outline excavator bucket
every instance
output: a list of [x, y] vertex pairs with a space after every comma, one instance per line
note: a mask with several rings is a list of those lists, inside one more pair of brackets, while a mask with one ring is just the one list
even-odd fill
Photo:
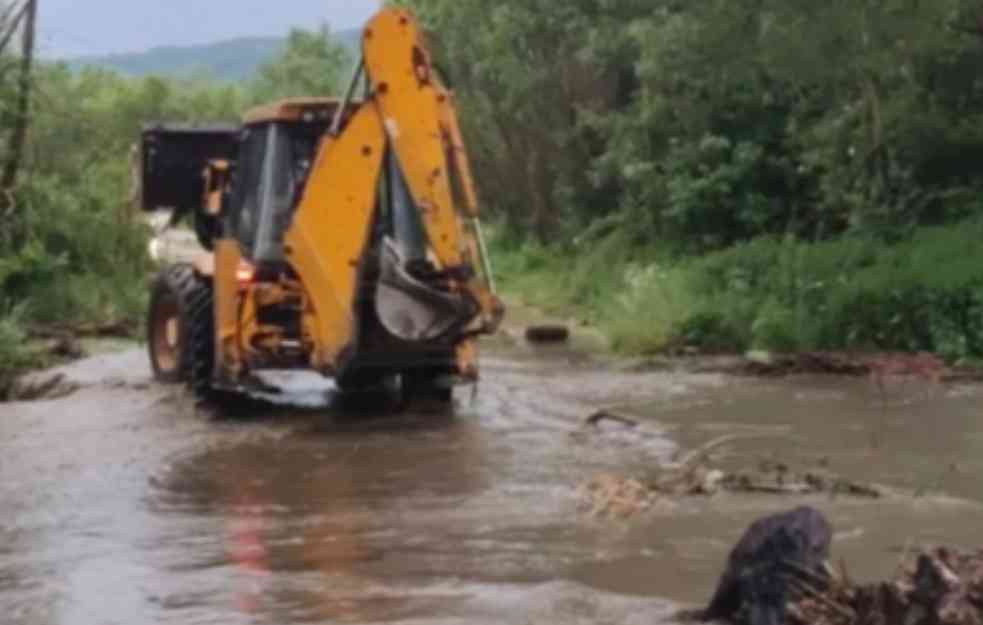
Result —
[[376, 312], [382, 324], [390, 334], [402, 340], [410, 342], [433, 342], [448, 336], [459, 335], [480, 312], [477, 304], [460, 295], [446, 293], [436, 289], [411, 275], [407, 269], [408, 265], [392, 239], [387, 239], [384, 244], [383, 255], [381, 261], [381, 274], [376, 293]]
[[181, 124], [149, 124], [142, 130], [139, 178], [141, 182], [141, 203], [144, 211], [171, 210], [186, 213], [192, 212], [200, 203], [204, 190], [204, 183], [201, 175], [209, 162], [217, 160], [234, 161], [238, 155], [238, 138], [240, 131], [239, 127], [226, 125], [196, 126]]

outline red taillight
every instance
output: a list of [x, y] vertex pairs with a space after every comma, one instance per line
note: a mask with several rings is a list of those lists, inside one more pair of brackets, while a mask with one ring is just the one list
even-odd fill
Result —
[[256, 272], [255, 267], [245, 261], [241, 261], [236, 271], [236, 275], [237, 279], [240, 284], [247, 284], [253, 281]]

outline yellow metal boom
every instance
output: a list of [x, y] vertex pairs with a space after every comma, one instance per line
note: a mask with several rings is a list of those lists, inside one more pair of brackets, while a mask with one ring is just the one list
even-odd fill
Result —
[[[484, 251], [477, 229], [478, 203], [451, 93], [438, 81], [421, 29], [413, 16], [403, 9], [385, 8], [368, 23], [363, 36], [363, 67], [368, 93], [362, 102], [343, 103], [337, 114], [346, 118], [343, 126], [324, 138], [301, 200], [285, 239], [285, 252], [305, 288], [311, 306], [305, 318], [305, 332], [314, 345], [311, 364], [319, 370], [336, 370], [353, 351], [357, 326], [356, 297], [377, 202], [378, 185], [387, 148], [394, 153], [421, 216], [431, 257], [438, 269], [456, 276], [450, 290], [477, 305], [473, 333], [493, 332], [502, 317], [502, 306], [492, 292], [483, 257]], [[458, 346], [463, 374], [473, 368], [473, 348], [466, 337]]]

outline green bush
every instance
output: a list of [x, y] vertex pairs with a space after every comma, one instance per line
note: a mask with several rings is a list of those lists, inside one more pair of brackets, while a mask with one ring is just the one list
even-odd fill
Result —
[[20, 373], [29, 368], [42, 364], [38, 354], [29, 347], [27, 334], [23, 330], [21, 322], [21, 315], [19, 311], [14, 311], [0, 314], [0, 400], [7, 396], [11, 385]]
[[624, 232], [619, 230], [612, 235], [586, 240], [565, 247], [543, 245], [533, 241], [520, 242], [492, 234], [492, 254], [497, 275], [504, 289], [521, 296], [529, 303], [554, 312], [575, 310], [589, 320], [597, 322], [613, 295], [625, 287], [625, 271], [632, 260], [631, 247], [626, 244]]
[[801, 330], [802, 320], [795, 310], [775, 300], [769, 300], [764, 303], [751, 326], [750, 347], [759, 350], [786, 352], [791, 352], [796, 350], [804, 343]]
[[693, 311], [694, 298], [687, 286], [685, 272], [675, 268], [667, 268], [657, 265], [629, 265], [624, 268], [621, 279], [605, 285], [607, 291], [600, 295], [610, 300], [602, 306], [601, 325], [611, 339], [614, 348], [625, 353], [642, 355], [656, 353], [672, 348], [677, 341], [677, 329]]
[[102, 188], [95, 184], [77, 187], [70, 191], [56, 178], [40, 177], [31, 180], [17, 192], [17, 201], [23, 215], [22, 228], [23, 240], [0, 258], [0, 306], [18, 306], [32, 324], [63, 322], [139, 320], [149, 263], [145, 249], [146, 234], [142, 226], [131, 224], [118, 208], [121, 202], [112, 189]]
[[[978, 245], [983, 235], [983, 224], [974, 221], [952, 226], [920, 229], [911, 239], [892, 245], [862, 238], [813, 243], [767, 238], [704, 257], [691, 265], [693, 287], [704, 311], [701, 315], [716, 319], [716, 326], [733, 329], [740, 346], [779, 350], [856, 348], [938, 352], [952, 358], [983, 356], [983, 246]], [[684, 324], [678, 331], [680, 338], [703, 345], [700, 334]], [[716, 337], [705, 344], [716, 348]]]
[[845, 349], [931, 351], [952, 359], [983, 358], [983, 245], [983, 222], [969, 221], [957, 225], [918, 229], [912, 237], [893, 245], [869, 237], [849, 237], [812, 244], [791, 238], [765, 237], [702, 257], [650, 260], [624, 245], [624, 235], [615, 234], [594, 242], [582, 254], [574, 248], [552, 248], [530, 243], [503, 246], [496, 240], [493, 253], [505, 290], [519, 294], [532, 304], [564, 309], [599, 325], [609, 336], [615, 349], [627, 353], [646, 354], [692, 346], [712, 353], [758, 349], [778, 352], [818, 349]]
[[674, 329], [675, 336], [679, 344], [689, 346], [697, 346], [708, 352], [725, 352], [745, 349], [747, 341], [732, 324], [725, 314], [707, 309], [693, 312], [685, 317]]

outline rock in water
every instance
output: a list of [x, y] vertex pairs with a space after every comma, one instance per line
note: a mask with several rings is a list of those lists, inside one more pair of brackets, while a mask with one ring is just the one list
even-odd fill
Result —
[[721, 619], [757, 625], [783, 625], [791, 590], [790, 583], [794, 577], [804, 575], [824, 577], [832, 539], [832, 528], [822, 513], [810, 507], [801, 507], [794, 510], [761, 519], [752, 524], [730, 554], [727, 567], [720, 580], [717, 590], [703, 616], [705, 621]]

